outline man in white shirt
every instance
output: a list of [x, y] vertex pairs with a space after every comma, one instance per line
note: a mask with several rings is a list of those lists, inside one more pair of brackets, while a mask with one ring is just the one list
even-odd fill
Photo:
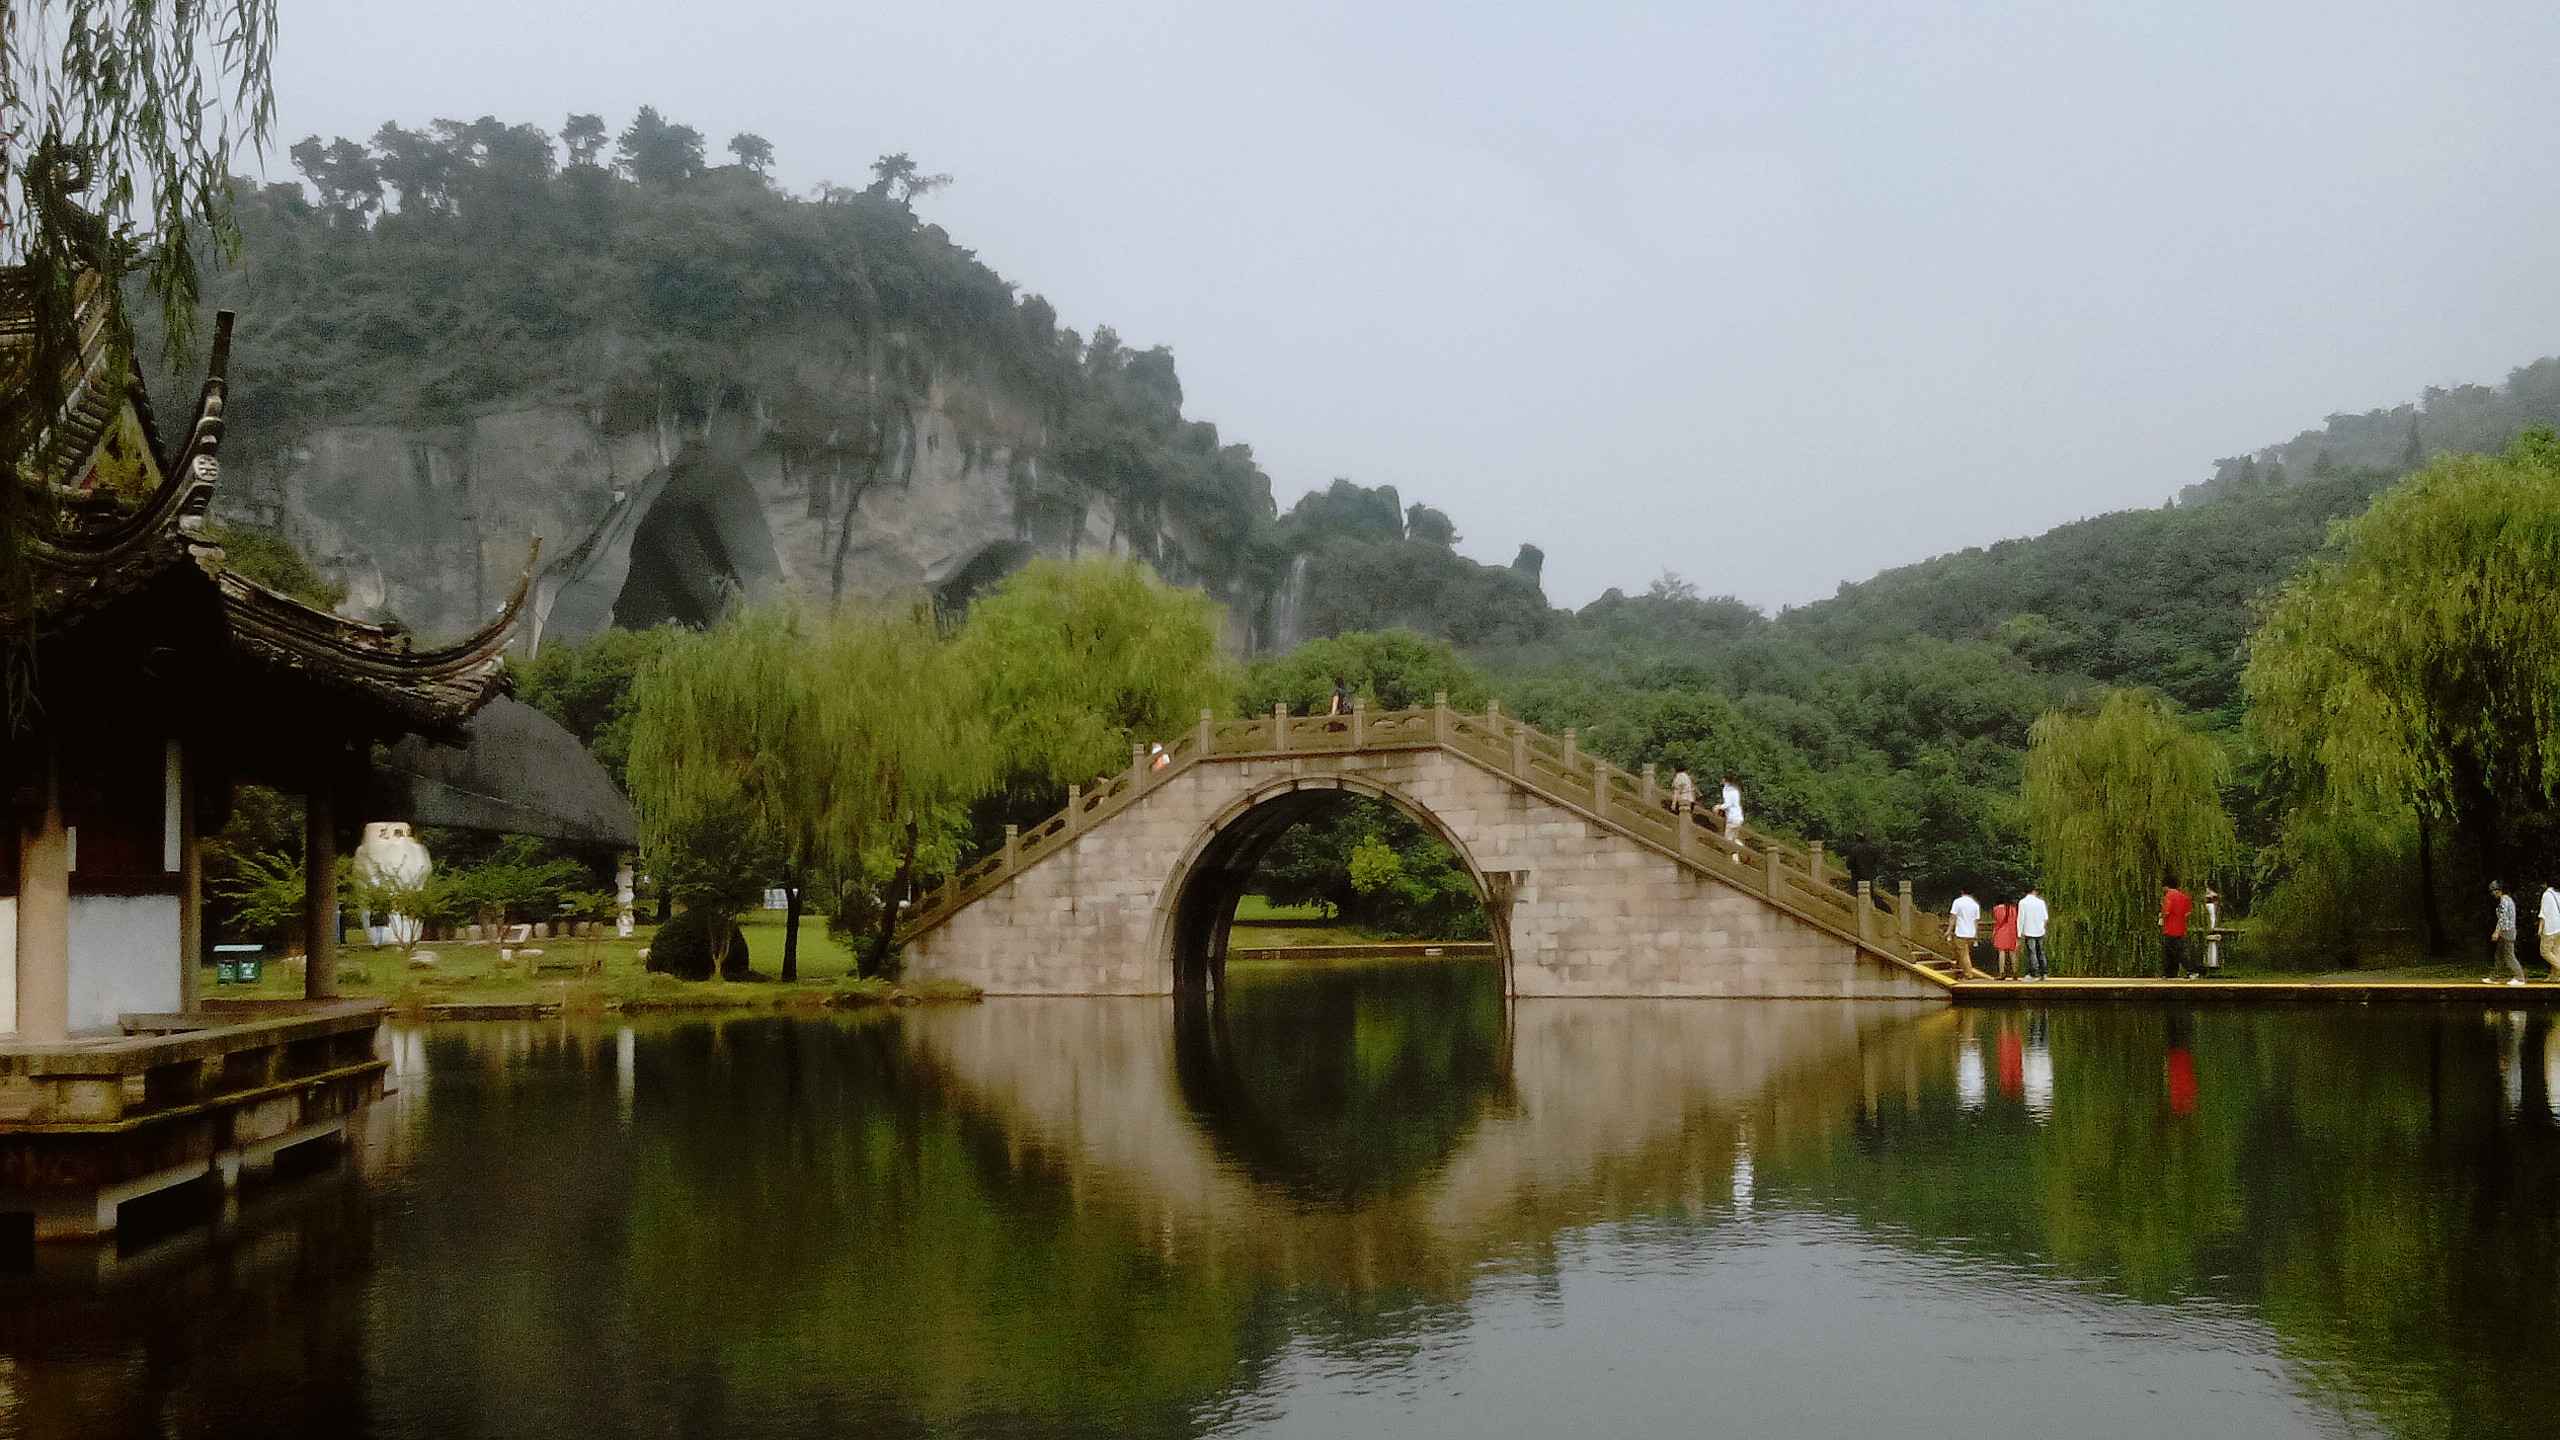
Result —
[[1720, 804], [1717, 809], [1721, 816], [1724, 836], [1728, 841], [1739, 843], [1744, 822], [1742, 795], [1735, 777], [1728, 775], [1723, 778]]
[[2560, 981], [2560, 890], [2547, 880], [2540, 900], [2540, 953], [2551, 974], [2550, 978]]
[[1968, 893], [1961, 893], [1950, 906], [1947, 924], [1948, 937], [1953, 940], [1960, 978], [1984, 978], [1971, 962], [1981, 911], [1978, 901]]
[[2017, 922], [2024, 976], [2026, 980], [2036, 981], [2046, 979], [2050, 971], [2045, 940], [2049, 923], [2048, 904], [2032, 886], [2017, 905]]

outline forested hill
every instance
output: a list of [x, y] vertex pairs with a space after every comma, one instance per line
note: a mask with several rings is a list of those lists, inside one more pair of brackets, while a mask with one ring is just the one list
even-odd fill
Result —
[[[1170, 350], [1127, 346], [1106, 326], [1083, 336], [917, 213], [916, 200], [945, 182], [901, 154], [880, 159], [871, 184], [793, 196], [769, 181], [770, 146], [741, 134], [718, 165], [703, 135], [647, 109], [615, 137], [598, 116], [571, 116], [558, 135], [489, 117], [291, 146], [303, 182], [239, 187], [244, 257], [214, 274], [208, 301], [238, 311], [222, 521], [286, 536], [359, 618], [397, 618], [424, 632], [466, 630], [501, 601], [539, 539], [544, 640], [665, 619], [701, 622], [731, 593], [875, 594], [922, 585], [955, 603], [1034, 553], [1131, 552], [1227, 603], [1242, 648], [1294, 645], [1303, 597], [1359, 588], [1354, 571], [1394, 568], [1410, 581], [1399, 620], [1475, 617], [1496, 591], [1533, 632], [1549, 615], [1534, 577], [1457, 558], [1446, 517], [1387, 498], [1338, 507], [1318, 496], [1283, 518], [1251, 449], [1189, 415]], [[184, 394], [195, 382], [185, 366], [162, 382]]]
[[2037, 537], [2011, 539], [1883, 572], [1826, 600], [1783, 612], [1774, 628], [1807, 639], [1826, 655], [1845, 660], [1919, 636], [1998, 642], [2039, 671], [2162, 690], [2193, 709], [2217, 710], [2234, 704], [2242, 643], [2254, 625], [2256, 604], [2323, 544], [2330, 521], [2359, 510], [2394, 477], [2388, 472], [2361, 470], [2326, 474], [2297, 484], [2260, 484], [2206, 503], [2107, 514], [2067, 524]]
[[2544, 358], [2514, 370], [2502, 386], [2463, 385], [2448, 389], [2429, 387], [2419, 402], [2359, 413], [2331, 414], [2320, 429], [2303, 431], [2289, 441], [2218, 461], [2213, 478], [2180, 491], [2181, 503], [2197, 503], [2269, 483], [2279, 484], [2356, 469], [2407, 473], [2442, 452], [2495, 454], [2528, 427], [2560, 425], [2560, 358]]

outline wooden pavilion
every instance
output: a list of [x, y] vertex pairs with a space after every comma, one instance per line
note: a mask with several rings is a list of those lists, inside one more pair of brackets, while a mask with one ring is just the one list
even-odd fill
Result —
[[[20, 474], [39, 538], [31, 546], [32, 644], [21, 654], [19, 723], [4, 729], [10, 843], [0, 842], [0, 1007], [0, 1065], [0, 1246], [20, 1220], [31, 1237], [112, 1229], [118, 1202], [193, 1176], [222, 1174], [334, 1126], [381, 1089], [373, 1044], [380, 1008], [335, 1000], [336, 872], [362, 820], [374, 746], [419, 737], [459, 744], [468, 721], [504, 687], [502, 659], [525, 589], [485, 629], [456, 645], [422, 650], [400, 626], [352, 622], [269, 589], [232, 570], [205, 516], [218, 481], [230, 315], [218, 317], [208, 377], [183, 432], [166, 441], [120, 343], [108, 287], [92, 282], [82, 309], [82, 352], [62, 362], [68, 403]], [[247, 1019], [197, 1013], [202, 936], [199, 838], [219, 829], [242, 780], [306, 798], [305, 1006]], [[0, 271], [0, 383], [22, 383], [36, 357], [24, 278]]]

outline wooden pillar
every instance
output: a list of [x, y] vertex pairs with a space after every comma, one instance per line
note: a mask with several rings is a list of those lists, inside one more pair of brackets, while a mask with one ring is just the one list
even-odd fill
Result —
[[183, 739], [171, 738], [169, 743], [169, 801], [166, 816], [179, 879], [179, 955], [181, 1010], [192, 1013], [200, 1009], [204, 950], [202, 923], [202, 845], [197, 829], [199, 769], [191, 748]]
[[335, 805], [335, 749], [323, 758], [306, 791], [304, 928], [306, 964], [305, 999], [322, 1000], [337, 998], [337, 843]]
[[59, 1041], [67, 1036], [69, 1015], [69, 949], [68, 916], [70, 860], [69, 840], [61, 810], [58, 753], [50, 739], [44, 745], [39, 812], [20, 834], [20, 889], [17, 918], [18, 1034], [21, 1041]]

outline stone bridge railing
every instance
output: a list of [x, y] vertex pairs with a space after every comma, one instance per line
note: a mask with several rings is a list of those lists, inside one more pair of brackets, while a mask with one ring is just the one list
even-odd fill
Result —
[[1701, 815], [1677, 816], [1651, 765], [1634, 774], [1580, 749], [1574, 729], [1554, 738], [1501, 714], [1497, 704], [1478, 717], [1452, 711], [1443, 694], [1432, 708], [1370, 713], [1358, 705], [1346, 716], [1291, 716], [1278, 708], [1268, 717], [1221, 721], [1205, 710], [1197, 726], [1166, 746], [1162, 765], [1144, 746], [1133, 746], [1130, 768], [1089, 788], [1070, 786], [1066, 808], [1025, 832], [1008, 825], [1001, 849], [919, 896], [900, 928], [902, 939], [924, 932], [1133, 804], [1149, 792], [1201, 762], [1443, 747], [1556, 805], [1574, 810], [1699, 872], [1716, 876], [1869, 952], [1944, 985], [1951, 980], [1952, 956], [1941, 917], [1917, 908], [1907, 880], [1891, 896], [1835, 867], [1818, 841], [1801, 846], [1747, 827], [1739, 843], [1729, 841]]

